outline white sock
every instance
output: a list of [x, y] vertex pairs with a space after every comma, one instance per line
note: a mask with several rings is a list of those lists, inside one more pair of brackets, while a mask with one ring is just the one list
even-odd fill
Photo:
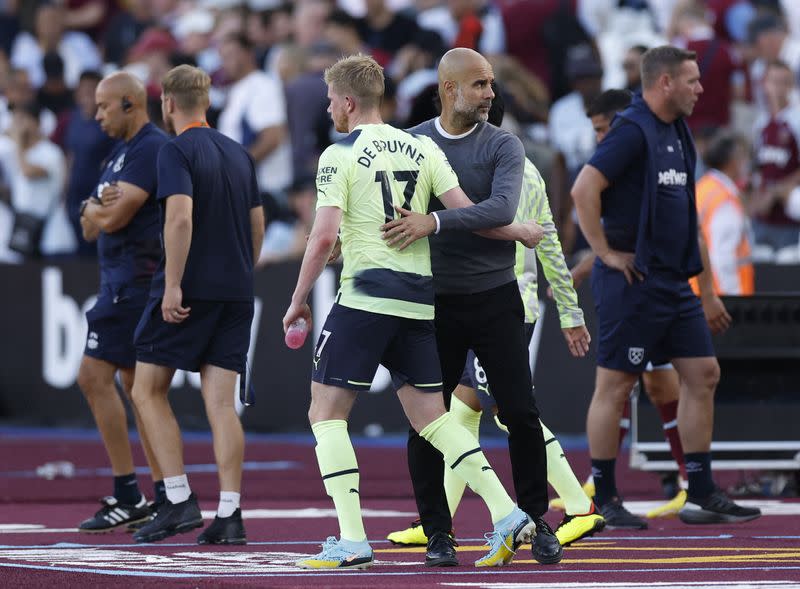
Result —
[[187, 475], [183, 474], [175, 477], [165, 477], [164, 480], [167, 498], [171, 503], [176, 504], [181, 503], [189, 499], [191, 492], [188, 481]]
[[220, 498], [217, 512], [217, 516], [221, 518], [226, 518], [231, 516], [240, 505], [240, 493], [225, 491], [220, 491]]

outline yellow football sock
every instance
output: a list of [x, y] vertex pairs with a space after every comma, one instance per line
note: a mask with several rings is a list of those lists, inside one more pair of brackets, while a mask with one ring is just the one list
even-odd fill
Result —
[[591, 509], [591, 501], [587, 496], [572, 470], [558, 441], [550, 430], [540, 421], [543, 432], [547, 457], [547, 471], [548, 481], [558, 495], [564, 502], [566, 513], [570, 515], [580, 515], [588, 513]]
[[[451, 397], [451, 403], [449, 412], [457, 422], [461, 424], [467, 431], [475, 437], [476, 441], [479, 439], [479, 430], [482, 411], [475, 411], [469, 406], [455, 396]], [[444, 486], [451, 515], [454, 516], [462, 498], [466, 486], [466, 482], [462, 478], [455, 474], [449, 466], [444, 465]]]
[[506, 492], [492, 468], [488, 463], [475, 438], [448, 413], [445, 413], [421, 430], [419, 434], [443, 454], [446, 465], [453, 469], [457, 475], [464, 479], [471, 489], [481, 496], [490, 511], [493, 524], [509, 515], [516, 505]]
[[333, 500], [337, 514], [342, 539], [358, 542], [366, 540], [361, 511], [359, 489], [359, 472], [356, 458], [347, 429], [347, 422], [343, 420], [329, 420], [312, 424], [312, 430], [317, 442], [316, 453], [326, 492]]

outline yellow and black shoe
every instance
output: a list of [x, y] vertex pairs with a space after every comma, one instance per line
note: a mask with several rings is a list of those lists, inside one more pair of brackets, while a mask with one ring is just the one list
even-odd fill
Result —
[[572, 515], [566, 514], [555, 531], [555, 534], [562, 546], [567, 546], [584, 538], [592, 536], [596, 533], [601, 532], [605, 527], [605, 521], [602, 515], [598, 513], [594, 504], [592, 504], [590, 512], [580, 515]]
[[393, 532], [388, 535], [387, 539], [394, 544], [409, 546], [427, 546], [428, 540], [421, 524], [420, 519], [413, 521], [410, 527], [403, 530]]

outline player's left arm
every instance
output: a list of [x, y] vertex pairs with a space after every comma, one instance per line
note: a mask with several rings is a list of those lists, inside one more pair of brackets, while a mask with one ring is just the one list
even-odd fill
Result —
[[698, 231], [698, 239], [700, 252], [703, 268], [702, 272], [697, 276], [700, 293], [700, 297], [707, 323], [713, 334], [724, 332], [730, 326], [732, 319], [720, 298], [714, 291], [711, 265], [706, 243], [701, 231]]
[[163, 238], [165, 262], [165, 285], [161, 308], [164, 321], [170, 323], [180, 323], [189, 316], [190, 308], [183, 306], [182, 280], [192, 240], [193, 222], [192, 218], [194, 189], [188, 161], [181, 150], [172, 141], [161, 146], [157, 156], [157, 197], [164, 205], [164, 217]]
[[253, 253], [253, 262], [255, 266], [258, 262], [260, 257], [265, 232], [266, 222], [265, 213], [258, 184], [254, 160], [250, 159], [250, 193], [249, 197], [250, 211], [249, 215]]
[[94, 225], [106, 233], [113, 233], [127, 226], [138, 211], [144, 204], [149, 196], [148, 192], [142, 188], [129, 182], [122, 181], [105, 188], [101, 196], [103, 200], [89, 199], [83, 215]]
[[165, 270], [165, 290], [162, 302], [162, 314], [165, 321], [172, 323], [179, 323], [188, 317], [190, 309], [183, 307], [182, 292], [181, 284], [191, 244], [193, 227], [192, 217], [193, 203], [192, 198], [185, 194], [174, 194], [166, 197], [164, 232]]
[[265, 218], [263, 206], [259, 205], [250, 209], [250, 222], [253, 251], [253, 257], [254, 263], [258, 261], [262, 247], [265, 230]]

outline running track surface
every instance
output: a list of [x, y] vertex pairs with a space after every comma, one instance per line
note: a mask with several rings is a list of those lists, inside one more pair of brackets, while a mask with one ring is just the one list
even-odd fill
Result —
[[[747, 524], [691, 528], [674, 519], [651, 520], [650, 529], [639, 532], [609, 531], [565, 549], [564, 561], [556, 566], [542, 566], [532, 561], [529, 547], [523, 547], [510, 567], [478, 571], [471, 564], [484, 553], [482, 536], [490, 527], [488, 511], [469, 491], [455, 519], [461, 566], [449, 569], [426, 569], [422, 549], [393, 546], [384, 540], [387, 532], [404, 527], [415, 515], [403, 444], [356, 444], [361, 470], [361, 492], [367, 530], [376, 555], [376, 565], [365, 571], [328, 572], [304, 571], [291, 566], [296, 558], [317, 552], [323, 538], [338, 533], [335, 515], [320, 481], [310, 438], [259, 438], [247, 441], [243, 506], [249, 542], [245, 547], [212, 548], [195, 545], [195, 533], [177, 536], [158, 544], [134, 545], [129, 534], [120, 531], [101, 535], [83, 535], [73, 530], [77, 523], [98, 509], [97, 498], [111, 491], [102, 445], [92, 436], [29, 435], [18, 431], [0, 432], [0, 587], [97, 587], [123, 584], [133, 587], [367, 587], [480, 587], [510, 589], [526, 587], [724, 587], [731, 589], [750, 587], [800, 587], [800, 501], [752, 500], [765, 509], [766, 516]], [[205, 437], [187, 443], [185, 450], [191, 484], [210, 520], [216, 507], [217, 483], [210, 443]], [[623, 458], [617, 476], [631, 510], [642, 513], [661, 499], [658, 481], [653, 475], [628, 470]], [[74, 478], [47, 480], [35, 476], [36, 465], [59, 460], [73, 461], [77, 469]], [[509, 489], [510, 469], [503, 445], [490, 443], [486, 454]], [[584, 449], [567, 453], [579, 476], [587, 470], [588, 460]], [[555, 527], [561, 514], [551, 511], [546, 517]], [[733, 483], [736, 475], [728, 473], [718, 480], [724, 484]], [[145, 492], [149, 491], [149, 478], [139, 477]]]

